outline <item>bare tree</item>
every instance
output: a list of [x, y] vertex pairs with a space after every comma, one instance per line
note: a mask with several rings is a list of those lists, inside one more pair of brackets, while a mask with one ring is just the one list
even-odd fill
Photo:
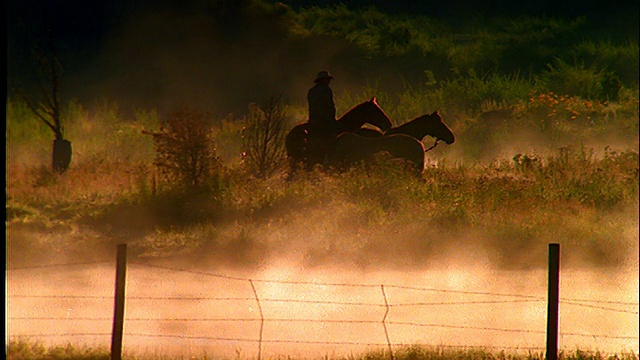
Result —
[[287, 115], [285, 105], [281, 96], [269, 98], [264, 105], [260, 106], [255, 104], [250, 104], [250, 111], [244, 131], [243, 140], [245, 150], [244, 154], [247, 164], [257, 177], [263, 178], [269, 176], [284, 164], [286, 159], [286, 155], [284, 145], [284, 139], [286, 135], [286, 125]]
[[52, 167], [55, 172], [62, 173], [67, 170], [70, 164], [72, 155], [72, 149], [71, 142], [64, 138], [64, 130], [61, 119], [60, 83], [63, 71], [62, 67], [56, 55], [53, 39], [50, 30], [48, 40], [51, 49], [47, 55], [37, 43], [32, 50], [36, 65], [34, 70], [36, 75], [38, 88], [41, 101], [35, 101], [22, 90], [18, 89], [20, 96], [26, 103], [30, 110], [52, 130], [55, 137], [53, 142], [52, 159]]

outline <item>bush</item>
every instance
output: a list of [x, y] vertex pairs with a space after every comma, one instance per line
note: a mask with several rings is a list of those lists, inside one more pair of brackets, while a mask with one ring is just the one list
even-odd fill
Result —
[[532, 83], [518, 75], [502, 75], [495, 73], [491, 73], [483, 75], [478, 75], [474, 71], [470, 71], [465, 75], [458, 72], [455, 78], [445, 81], [440, 82], [438, 91], [442, 93], [441, 97], [444, 101], [449, 103], [446, 107], [464, 110], [468, 115], [475, 116], [483, 111], [490, 110], [498, 106], [493, 105], [488, 108], [487, 103], [499, 105], [505, 107], [515, 104], [532, 90]]
[[537, 80], [537, 84], [543, 88], [562, 95], [578, 96], [590, 100], [617, 100], [621, 86], [621, 82], [613, 72], [599, 69], [594, 65], [590, 66], [580, 63], [570, 64], [560, 59], [556, 59], [553, 64], [548, 64], [548, 71], [540, 75]]
[[619, 44], [613, 43], [608, 40], [600, 40], [596, 41], [584, 41], [573, 46], [570, 53], [571, 56], [578, 59], [583, 59], [590, 63], [596, 64], [601, 67], [614, 72], [620, 79], [624, 86], [631, 88], [637, 87], [638, 83], [640, 64], [640, 59], [638, 56], [639, 49], [637, 41], [630, 41], [627, 43]]
[[221, 166], [211, 136], [211, 124], [205, 120], [205, 115], [197, 112], [180, 111], [170, 114], [166, 122], [166, 126], [161, 126], [160, 132], [148, 133], [153, 136], [156, 153], [155, 164], [164, 178], [171, 183], [190, 188], [198, 188], [205, 184], [208, 179], [219, 173]]
[[286, 135], [287, 116], [285, 106], [281, 97], [272, 97], [265, 104], [261, 106], [254, 104], [250, 104], [250, 111], [243, 137], [245, 161], [251, 172], [258, 177], [263, 178], [269, 176], [282, 166], [286, 160], [286, 156], [284, 146], [284, 139]]

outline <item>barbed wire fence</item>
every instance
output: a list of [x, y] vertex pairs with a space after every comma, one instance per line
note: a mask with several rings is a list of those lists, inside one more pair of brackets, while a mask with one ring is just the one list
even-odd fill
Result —
[[[546, 331], [537, 327], [528, 329], [419, 321], [399, 321], [389, 320], [391, 314], [398, 309], [405, 309], [410, 313], [417, 313], [426, 307], [456, 306], [460, 307], [529, 304], [544, 306], [547, 300], [544, 296], [435, 288], [392, 284], [376, 284], [298, 281], [241, 277], [177, 267], [157, 265], [131, 260], [127, 264], [135, 275], [134, 270], [152, 270], [193, 275], [205, 278], [235, 282], [244, 287], [249, 296], [218, 296], [154, 295], [150, 292], [125, 296], [128, 304], [153, 302], [155, 307], [164, 302], [191, 303], [195, 302], [244, 304], [244, 308], [256, 307], [257, 311], [251, 316], [236, 316], [232, 313], [227, 316], [146, 316], [132, 315], [120, 320], [128, 324], [143, 323], [218, 324], [257, 324], [257, 332], [243, 336], [221, 334], [217, 335], [190, 334], [187, 330], [181, 333], [130, 331], [123, 332], [125, 339], [145, 338], [150, 339], [187, 340], [206, 342], [227, 342], [255, 344], [258, 359], [262, 358], [264, 345], [269, 344], [353, 346], [365, 346], [386, 349], [390, 358], [394, 359], [394, 352], [404, 346], [415, 345], [392, 340], [392, 328], [407, 327], [418, 329], [428, 329], [532, 335], [543, 337]], [[31, 294], [7, 293], [8, 309], [7, 322], [94, 322], [103, 326], [93, 326], [104, 331], [96, 331], [21, 333], [11, 333], [12, 326], [8, 327], [8, 338], [87, 337], [111, 337], [115, 331], [108, 331], [108, 325], [116, 322], [115, 316], [38, 316], [30, 315], [16, 316], [11, 314], [11, 303], [20, 299], [31, 302], [44, 301], [42, 307], [47, 307], [47, 300], [71, 300], [83, 302], [88, 306], [94, 301], [106, 302], [114, 300], [114, 294]], [[376, 336], [343, 339], [277, 338], [265, 337], [265, 324], [312, 324], [345, 326], [350, 325], [366, 326], [370, 329], [379, 327], [384, 337]], [[313, 298], [269, 297], [266, 291], [261, 291], [260, 287], [274, 285], [304, 288], [319, 288], [319, 290], [306, 292], [316, 296], [318, 291], [331, 294], [326, 288], [349, 288], [378, 294], [379, 301], [348, 301]], [[275, 310], [271, 313], [266, 309], [273, 304], [312, 306], [322, 306], [367, 309], [359, 312], [362, 316], [358, 318], [342, 318], [278, 316]], [[635, 316], [637, 322], [639, 302], [560, 297], [559, 303], [565, 306]], [[387, 295], [389, 290], [436, 294], [439, 299], [448, 296], [465, 296], [473, 299], [426, 301], [396, 301]], [[578, 337], [594, 339], [638, 340], [638, 334], [619, 334], [570, 331], [562, 330], [559, 337]], [[101, 261], [8, 268], [7, 273], [18, 271], [39, 270], [48, 271], [56, 268], [87, 267], [112, 263], [112, 261]], [[536, 346], [498, 346], [491, 344], [480, 347], [493, 350], [544, 351], [546, 347]], [[468, 345], [450, 345], [438, 343], [433, 345], [442, 348], [468, 348]], [[384, 339], [370, 341], [370, 338]], [[222, 311], [225, 306], [218, 306]], [[238, 309], [231, 307], [231, 312]]]

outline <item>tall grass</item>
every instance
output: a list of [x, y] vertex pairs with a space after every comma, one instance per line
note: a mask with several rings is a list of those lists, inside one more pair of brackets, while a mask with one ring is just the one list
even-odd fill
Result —
[[110, 358], [110, 354], [108, 350], [102, 348], [80, 347], [69, 344], [65, 345], [49, 346], [44, 345], [38, 342], [34, 342], [25, 340], [10, 340], [6, 346], [6, 353], [7, 359], [18, 360], [106, 360]]
[[[457, 143], [427, 154], [431, 162], [421, 179], [407, 177], [403, 170], [381, 158], [382, 163], [368, 171], [357, 167], [346, 174], [320, 173], [306, 174], [291, 182], [283, 182], [279, 172], [263, 180], [247, 175], [241, 161], [243, 119], [222, 119], [214, 124], [217, 152], [227, 154], [215, 201], [197, 194], [195, 198], [170, 193], [171, 185], [164, 186], [156, 174], [152, 139], [141, 132], [159, 128], [159, 120], [153, 111], [137, 110], [135, 119], [125, 119], [118, 111], [117, 104], [102, 102], [90, 111], [73, 101], [68, 107], [68, 133], [77, 154], [68, 175], [56, 176], [47, 168], [48, 153], [43, 148], [39, 161], [25, 152], [47, 139], [41, 128], [35, 126], [19, 100], [8, 101], [7, 209], [9, 221], [55, 224], [117, 217], [119, 206], [139, 206], [157, 215], [150, 228], [169, 228], [173, 225], [188, 226], [206, 219], [255, 219], [293, 215], [298, 210], [338, 201], [360, 208], [372, 224], [397, 222], [396, 226], [413, 220], [448, 229], [464, 225], [497, 237], [519, 236], [547, 241], [557, 229], [568, 239], [567, 224], [553, 219], [559, 212], [588, 227], [580, 218], [613, 212], [620, 208], [637, 208], [637, 176], [637, 94], [628, 93], [615, 102], [603, 102], [552, 93], [526, 93], [530, 84], [523, 79], [498, 76], [481, 77], [473, 74], [453, 81], [434, 81], [420, 89], [407, 88], [403, 93], [391, 96], [379, 88], [362, 88], [364, 94], [380, 93], [380, 101], [397, 124], [431, 110], [427, 104], [445, 104], [440, 110], [459, 137]], [[524, 129], [538, 135], [544, 147], [534, 150], [507, 150], [513, 136]], [[537, 226], [522, 227], [514, 213], [528, 214], [530, 224], [553, 224], [554, 229], [542, 233]], [[584, 145], [590, 141], [604, 136], [622, 139], [624, 143], [609, 147]], [[622, 223], [589, 236], [598, 242]], [[581, 209], [573, 215], [570, 209]]]
[[[541, 352], [530, 352], [526, 354], [510, 353], [503, 351], [492, 351], [480, 348], [468, 348], [426, 347], [414, 345], [397, 349], [394, 353], [394, 358], [401, 360], [543, 360], [545, 355]], [[109, 359], [110, 356], [108, 350], [97, 348], [79, 348], [71, 345], [63, 346], [45, 346], [41, 344], [21, 340], [11, 342], [7, 347], [7, 359], [18, 360], [94, 360]], [[559, 358], [566, 360], [638, 360], [638, 355], [632, 352], [616, 354], [606, 354], [599, 352], [592, 352], [579, 350], [560, 351]], [[362, 359], [375, 360], [389, 359], [388, 351], [378, 350], [373, 350], [367, 352], [357, 353], [347, 356], [321, 357], [325, 359], [339, 359], [358, 360]], [[158, 354], [130, 354], [126, 352], [122, 355], [124, 360], [171, 359], [182, 359], [184, 356], [173, 356]], [[198, 356], [189, 356], [191, 360], [202, 359], [219, 358], [219, 356], [205, 354]], [[235, 360], [243, 360], [239, 356]]]

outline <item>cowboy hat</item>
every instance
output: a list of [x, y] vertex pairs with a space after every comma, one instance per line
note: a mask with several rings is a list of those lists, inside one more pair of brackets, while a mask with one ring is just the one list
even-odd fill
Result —
[[326, 79], [334, 79], [334, 77], [330, 75], [331, 74], [327, 71], [321, 71], [317, 74], [317, 78], [313, 81], [316, 82]]

